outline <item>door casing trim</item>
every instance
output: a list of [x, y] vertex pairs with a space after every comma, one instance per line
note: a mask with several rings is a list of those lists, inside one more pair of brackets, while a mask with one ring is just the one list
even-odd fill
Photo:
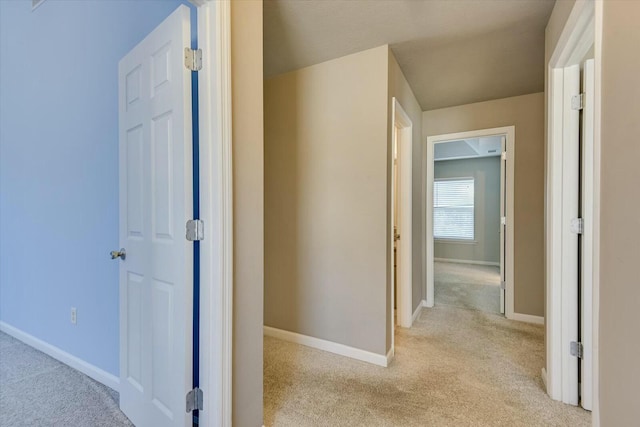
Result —
[[506, 168], [506, 207], [507, 217], [505, 253], [507, 261], [505, 262], [506, 278], [505, 301], [505, 316], [510, 319], [514, 319], [514, 202], [515, 188], [514, 184], [515, 176], [515, 125], [495, 128], [483, 129], [471, 131], [428, 136], [426, 143], [426, 208], [425, 219], [426, 239], [425, 264], [426, 275], [425, 292], [426, 307], [434, 307], [434, 292], [435, 288], [433, 267], [434, 261], [433, 212], [434, 162], [434, 150], [435, 144], [453, 140], [501, 135], [506, 136], [507, 163]]

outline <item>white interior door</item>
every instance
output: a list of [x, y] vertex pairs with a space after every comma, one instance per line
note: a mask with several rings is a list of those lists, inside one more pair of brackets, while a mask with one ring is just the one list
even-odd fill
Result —
[[412, 171], [412, 122], [400, 104], [394, 99], [394, 117], [397, 151], [397, 191], [396, 198], [398, 205], [396, 222], [397, 226], [398, 239], [396, 243], [397, 250], [397, 279], [396, 286], [398, 299], [397, 306], [398, 317], [397, 322], [399, 326], [407, 328], [411, 327], [413, 322], [412, 285]]
[[563, 160], [562, 181], [562, 248], [561, 252], [562, 260], [562, 293], [561, 297], [563, 302], [562, 319], [562, 371], [568, 373], [563, 376], [563, 401], [568, 404], [579, 405], [579, 360], [571, 351], [571, 342], [579, 342], [579, 240], [575, 221], [579, 217], [580, 175], [580, 110], [575, 106], [576, 98], [580, 93], [580, 65], [573, 65], [563, 69], [564, 85], [562, 155]]
[[119, 189], [120, 193], [119, 234], [120, 246], [126, 249], [126, 259], [120, 260], [120, 408], [137, 427], [184, 426], [191, 422], [185, 410], [185, 395], [191, 389], [193, 246], [185, 238], [185, 223], [192, 213], [192, 147], [191, 76], [184, 64], [184, 48], [190, 46], [190, 9], [183, 4], [119, 62]]
[[500, 191], [500, 278], [501, 282], [500, 299], [500, 313], [505, 314], [506, 273], [506, 218], [507, 214], [506, 209], [506, 162], [507, 158], [506, 147], [506, 136], [501, 136], [501, 159], [500, 166], [501, 170]]
[[593, 205], [594, 183], [594, 94], [595, 90], [594, 69], [594, 59], [585, 61], [583, 72], [583, 100], [581, 144], [582, 159], [581, 176], [581, 212], [584, 232], [581, 236], [581, 265], [580, 269], [581, 277], [580, 302], [581, 306], [580, 315], [581, 319], [580, 338], [583, 348], [582, 358], [580, 362], [581, 377], [580, 400], [583, 408], [591, 410], [593, 399], [593, 381], [592, 340], [593, 328], [592, 324], [593, 312], [593, 218], [594, 209]]

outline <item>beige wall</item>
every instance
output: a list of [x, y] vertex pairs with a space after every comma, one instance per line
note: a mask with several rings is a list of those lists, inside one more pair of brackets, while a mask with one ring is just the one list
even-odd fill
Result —
[[637, 82], [640, 75], [640, 56], [637, 51], [640, 44], [640, 2], [605, 0], [603, 6], [602, 81], [601, 178], [600, 319], [600, 414], [602, 427], [639, 425], [640, 411], [638, 385], [640, 381], [640, 365], [637, 360], [640, 349], [637, 328], [640, 323], [640, 282], [638, 271], [640, 256], [640, 201], [638, 188], [640, 180], [640, 87]]
[[387, 171], [387, 74], [388, 46], [383, 46], [270, 78], [265, 83], [265, 325], [331, 341], [385, 355], [387, 262]]
[[423, 112], [423, 142], [427, 136], [514, 125], [515, 129], [515, 222], [514, 273], [515, 277], [514, 302], [515, 313], [543, 316], [544, 310], [544, 265], [543, 261], [544, 239], [544, 93], [527, 95]]
[[233, 344], [233, 425], [240, 427], [257, 427], [263, 424], [263, 289], [264, 277], [263, 254], [263, 142], [262, 5], [262, 1], [232, 1], [231, 6], [231, 56], [232, 78], [233, 151], [234, 291]]
[[[423, 144], [421, 144], [422, 132], [422, 110], [399, 66], [391, 50], [388, 48], [388, 144], [387, 148], [390, 157], [392, 152], [392, 99], [396, 98], [412, 121], [413, 133], [412, 141], [413, 145], [412, 162], [413, 173], [412, 180], [412, 233], [413, 237], [412, 244], [412, 307], [414, 311], [421, 303], [423, 298], [424, 278], [424, 227], [423, 214], [424, 210], [422, 193], [424, 188], [424, 182], [421, 165]], [[388, 191], [387, 210], [388, 219], [391, 215], [391, 162], [389, 162], [387, 168], [388, 178], [387, 187]], [[388, 270], [387, 283], [387, 298], [391, 297], [391, 275], [393, 271], [390, 264], [391, 255], [389, 253], [387, 266]], [[391, 348], [391, 330], [387, 327], [387, 349]], [[388, 304], [387, 317], [387, 325], [391, 322], [391, 315], [390, 304]], [[387, 231], [387, 236], [391, 235], [390, 227]], [[391, 228], [391, 221], [387, 223]]]

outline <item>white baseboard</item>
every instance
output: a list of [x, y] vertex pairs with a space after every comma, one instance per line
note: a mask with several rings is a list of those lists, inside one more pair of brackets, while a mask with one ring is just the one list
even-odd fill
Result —
[[421, 302], [418, 306], [414, 312], [412, 316], [411, 324], [413, 325], [413, 324], [420, 314], [422, 310], [423, 306], [423, 301], [421, 301]]
[[30, 346], [69, 366], [81, 372], [95, 380], [116, 391], [119, 391], [119, 378], [81, 359], [31, 335], [4, 322], [0, 321], [0, 330]]
[[393, 347], [389, 350], [389, 351], [386, 356], [386, 360], [387, 364], [386, 366], [390, 366], [389, 365], [395, 356], [395, 351]]
[[544, 325], [544, 317], [525, 314], [515, 313], [511, 314], [513, 315], [508, 316], [509, 319], [524, 322], [542, 325]]
[[541, 375], [545, 390], [546, 392], [547, 386], [547, 376], [546, 369], [543, 367], [541, 370]]
[[427, 307], [427, 308], [429, 307], [426, 300], [422, 300], [422, 307]]
[[478, 261], [470, 260], [451, 259], [445, 258], [434, 258], [434, 262], [441, 262], [454, 263], [465, 264], [478, 265], [495, 266], [499, 267], [501, 263], [497, 262]]
[[267, 326], [264, 326], [264, 335], [290, 342], [329, 352], [343, 356], [374, 364], [380, 366], [387, 367], [389, 362], [389, 358], [394, 356], [392, 354], [382, 355], [359, 349], [345, 345], [313, 337], [292, 332]]

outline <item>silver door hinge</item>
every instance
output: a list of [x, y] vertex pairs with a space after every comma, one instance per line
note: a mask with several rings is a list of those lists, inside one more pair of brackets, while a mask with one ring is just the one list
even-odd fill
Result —
[[184, 51], [185, 67], [192, 71], [200, 71], [202, 68], [202, 50], [200, 49], [195, 50], [190, 48], [185, 48]]
[[570, 354], [581, 359], [583, 358], [583, 346], [581, 342], [577, 342], [574, 341], [570, 342]]
[[570, 224], [571, 232], [575, 234], [583, 234], [584, 230], [584, 220], [581, 218], [575, 218], [573, 219], [572, 219]]
[[501, 216], [500, 223], [502, 226], [506, 226], [507, 224], [507, 219], [504, 215], [502, 218]]
[[186, 412], [191, 412], [195, 410], [203, 410], [203, 391], [197, 387], [187, 393], [186, 398]]
[[501, 290], [505, 290], [506, 288], [506, 283], [505, 281], [501, 281], [500, 284], [500, 288]]
[[507, 152], [502, 152], [501, 155], [501, 160], [503, 160], [503, 161], [507, 160]]
[[204, 222], [201, 220], [192, 219], [187, 221], [186, 226], [186, 239], [189, 241], [199, 241], [204, 240]]
[[573, 96], [571, 99], [571, 106], [572, 110], [582, 110], [584, 107], [584, 94], [580, 94]]

